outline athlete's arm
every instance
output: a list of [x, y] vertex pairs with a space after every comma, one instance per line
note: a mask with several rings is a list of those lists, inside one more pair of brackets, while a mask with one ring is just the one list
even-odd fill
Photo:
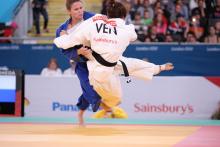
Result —
[[89, 19], [81, 23], [80, 26], [78, 26], [77, 30], [69, 34], [65, 34], [59, 37], [54, 40], [55, 45], [60, 48], [67, 49], [76, 45], [81, 44], [85, 44], [85, 42], [88, 42], [90, 38], [89, 34], [90, 28], [91, 23], [92, 19]]

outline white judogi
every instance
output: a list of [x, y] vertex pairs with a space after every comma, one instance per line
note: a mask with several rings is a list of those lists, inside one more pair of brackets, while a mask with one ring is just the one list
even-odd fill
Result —
[[[98, 53], [107, 61], [112, 63], [116, 62], [120, 59], [126, 63], [130, 75], [146, 80], [152, 79], [153, 75], [159, 71], [159, 67], [151, 63], [136, 59], [132, 58], [126, 58], [121, 56], [131, 41], [136, 40], [137, 36], [133, 25], [125, 25], [124, 20], [118, 18], [116, 19], [107, 19], [107, 17], [103, 15], [98, 14], [82, 23], [70, 34], [61, 36], [55, 39], [54, 42], [59, 48], [67, 49], [76, 45], [81, 44], [91, 46], [92, 50]], [[107, 67], [100, 64], [92, 57], [89, 57], [89, 61], [87, 61], [87, 64], [89, 72], [89, 77], [90, 83], [101, 97], [103, 102], [110, 107], [117, 105], [120, 101], [121, 95], [122, 97], [121, 90], [120, 81], [118, 75], [123, 73], [123, 69], [120, 62], [114, 67]]]

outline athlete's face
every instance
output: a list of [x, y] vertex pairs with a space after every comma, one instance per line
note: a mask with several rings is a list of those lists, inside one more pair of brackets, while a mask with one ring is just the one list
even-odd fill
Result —
[[83, 11], [84, 11], [82, 2], [76, 2], [72, 4], [70, 10], [68, 10], [68, 11], [70, 15], [73, 19], [82, 20], [83, 18]]

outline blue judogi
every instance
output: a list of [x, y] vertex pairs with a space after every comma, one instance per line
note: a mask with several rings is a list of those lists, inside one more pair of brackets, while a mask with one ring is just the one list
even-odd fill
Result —
[[[92, 108], [95, 113], [98, 109], [101, 101], [101, 97], [98, 95], [96, 91], [94, 91], [93, 86], [90, 85], [88, 77], [89, 72], [87, 67], [86, 60], [87, 60], [86, 58], [82, 56], [78, 56], [77, 51], [81, 46], [80, 45], [72, 48], [66, 49], [68, 50], [61, 49], [62, 53], [70, 60], [74, 60], [76, 62], [76, 66], [75, 71], [79, 79], [83, 94], [79, 97], [77, 105], [79, 109], [84, 110], [88, 108], [90, 104], [92, 104]], [[70, 18], [57, 29], [56, 33], [56, 37], [59, 37], [62, 30], [67, 30], [68, 25], [71, 21], [71, 18]], [[83, 19], [85, 20], [95, 15], [95, 14], [88, 12], [84, 12]]]

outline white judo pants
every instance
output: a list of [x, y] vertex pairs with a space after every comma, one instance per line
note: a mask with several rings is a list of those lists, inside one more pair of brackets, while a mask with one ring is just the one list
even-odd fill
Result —
[[[89, 77], [90, 83], [96, 91], [102, 98], [102, 102], [109, 107], [113, 107], [116, 106], [121, 103], [122, 93], [122, 89], [121, 87], [119, 75], [124, 74], [123, 68], [121, 62], [117, 62], [119, 63], [114, 67], [106, 67], [101, 65], [95, 61], [97, 63], [94, 63], [94, 61], [89, 61], [87, 62], [89, 73]], [[153, 76], [159, 73], [159, 65], [157, 65], [139, 59], [122, 57], [119, 59], [124, 62], [126, 65], [130, 76], [131, 76], [144, 80], [150, 80], [154, 77]]]

